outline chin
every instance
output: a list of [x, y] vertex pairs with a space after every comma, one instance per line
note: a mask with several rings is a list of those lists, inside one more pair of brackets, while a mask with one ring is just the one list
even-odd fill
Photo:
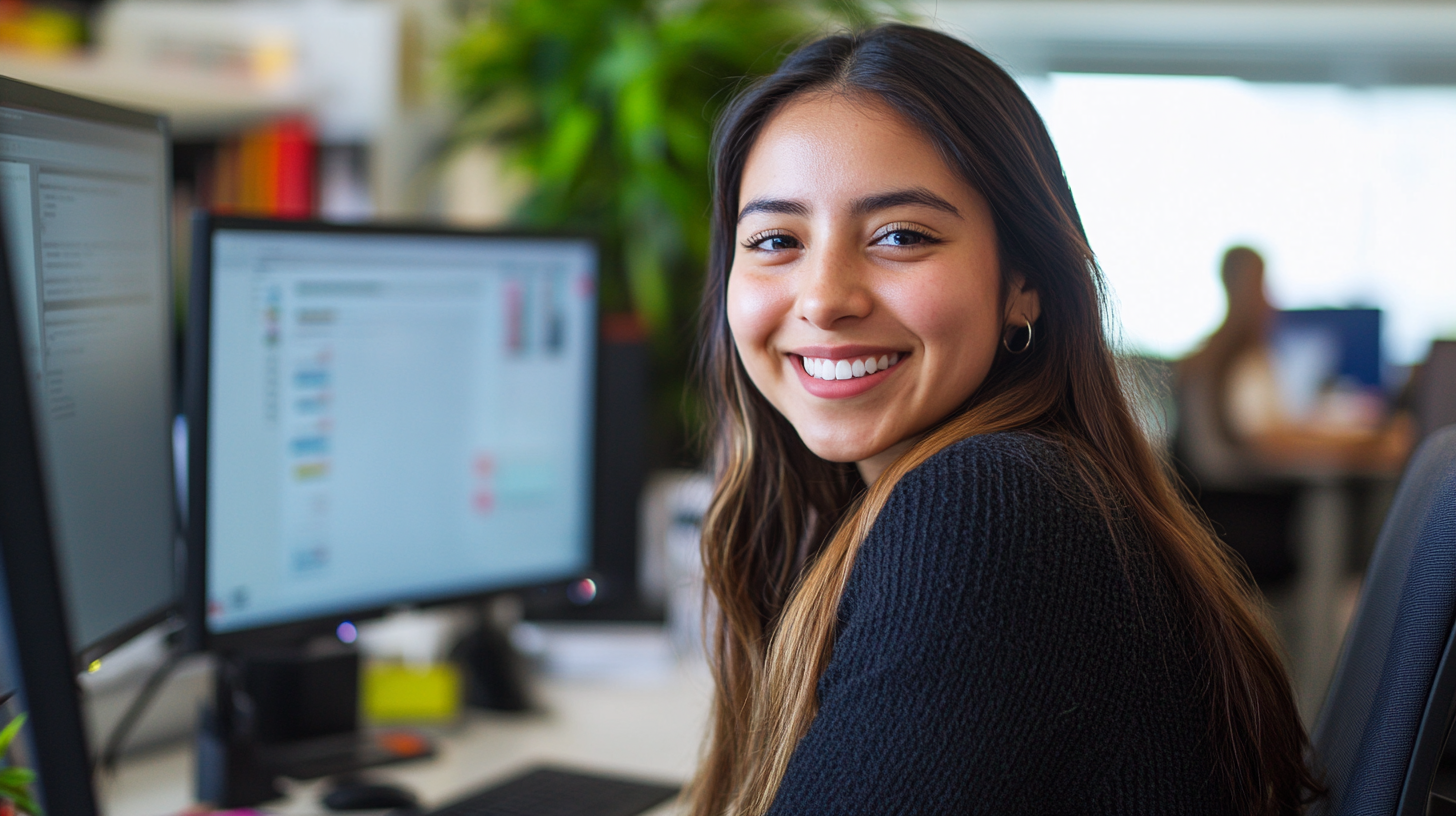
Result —
[[800, 437], [810, 452], [822, 459], [832, 462], [843, 463], [857, 463], [874, 455], [888, 446], [874, 447], [861, 442], [835, 438], [813, 437], [800, 433]]

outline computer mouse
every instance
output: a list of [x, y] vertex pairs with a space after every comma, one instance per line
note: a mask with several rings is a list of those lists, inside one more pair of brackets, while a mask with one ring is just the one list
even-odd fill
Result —
[[418, 800], [414, 794], [405, 789], [391, 785], [372, 783], [348, 783], [336, 787], [323, 796], [322, 803], [327, 809], [335, 811], [384, 810], [399, 808], [412, 809], [418, 808]]

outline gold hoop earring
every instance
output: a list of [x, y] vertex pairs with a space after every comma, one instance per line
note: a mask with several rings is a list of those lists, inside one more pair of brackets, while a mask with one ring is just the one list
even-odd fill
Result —
[[1026, 322], [1026, 339], [1024, 344], [1018, 349], [1013, 349], [1010, 344], [1010, 339], [1011, 335], [1018, 331], [1020, 327], [1008, 326], [1003, 333], [1003, 346], [1008, 353], [1015, 355], [1023, 354], [1031, 349], [1033, 341], [1032, 323], [1029, 318], [1023, 318]]

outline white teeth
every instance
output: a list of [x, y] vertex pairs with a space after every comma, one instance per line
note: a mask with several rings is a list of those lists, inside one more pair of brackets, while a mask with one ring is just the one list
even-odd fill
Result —
[[804, 372], [812, 377], [829, 381], [857, 378], [885, 370], [899, 362], [899, 353], [891, 353], [877, 358], [869, 357], [859, 360], [834, 360], [823, 358], [802, 357]]

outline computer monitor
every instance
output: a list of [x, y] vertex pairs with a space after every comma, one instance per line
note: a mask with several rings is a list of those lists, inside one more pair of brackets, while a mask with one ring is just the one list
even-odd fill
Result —
[[25, 793], [48, 813], [94, 816], [97, 812], [65, 610], [60, 596], [50, 511], [39, 453], [42, 446], [36, 433], [31, 388], [35, 381], [22, 353], [21, 316], [10, 280], [6, 253], [0, 247], [0, 727], [11, 725], [23, 713], [26, 717], [3, 756], [4, 764], [21, 766], [38, 774]]
[[1437, 340], [1432, 343], [1430, 351], [1419, 375], [1415, 397], [1415, 413], [1418, 439], [1423, 439], [1440, 428], [1456, 423], [1456, 340]]
[[1383, 387], [1382, 312], [1376, 308], [1318, 309], [1281, 310], [1277, 315], [1274, 332], [1274, 344], [1300, 348], [1304, 353], [1301, 357], [1326, 369], [1323, 373], [1359, 387], [1377, 389]]
[[171, 447], [173, 348], [169, 267], [169, 137], [165, 118], [127, 110], [0, 78], [0, 204], [27, 379], [31, 384], [47, 494], [58, 543], [62, 593], [70, 610], [70, 639], [84, 662], [153, 624], [178, 607], [177, 522]]
[[211, 648], [301, 637], [395, 606], [433, 603], [572, 579], [590, 567], [597, 253], [590, 240], [399, 227], [364, 227], [200, 216], [195, 231], [186, 397], [189, 432], [189, 618]]

